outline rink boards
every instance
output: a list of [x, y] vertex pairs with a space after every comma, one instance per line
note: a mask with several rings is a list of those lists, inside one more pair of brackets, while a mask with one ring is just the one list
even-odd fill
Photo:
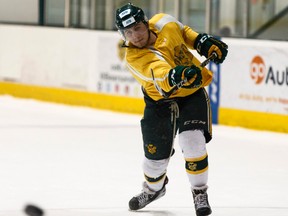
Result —
[[[0, 55], [0, 94], [10, 94], [15, 96], [76, 105], [87, 106], [124, 112], [142, 113], [144, 106], [140, 87], [127, 70], [123, 61], [123, 49], [119, 49], [119, 36], [116, 32], [112, 32], [51, 28], [0, 25], [1, 38], [0, 43], [1, 48]], [[232, 125], [258, 129], [288, 132], [288, 67], [287, 63], [288, 49], [288, 43], [284, 42], [223, 38], [229, 46], [229, 52], [225, 63], [219, 66], [213, 64], [209, 66], [214, 73], [214, 79], [209, 89], [213, 112], [213, 123], [218, 124]]]

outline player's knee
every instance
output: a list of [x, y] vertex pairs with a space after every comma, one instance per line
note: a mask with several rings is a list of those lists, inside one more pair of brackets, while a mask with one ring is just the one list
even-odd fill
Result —
[[206, 154], [207, 155], [205, 138], [202, 131], [200, 130], [188, 130], [190, 131], [185, 131], [179, 134], [179, 144], [181, 148], [185, 158], [196, 158], [201, 157]]

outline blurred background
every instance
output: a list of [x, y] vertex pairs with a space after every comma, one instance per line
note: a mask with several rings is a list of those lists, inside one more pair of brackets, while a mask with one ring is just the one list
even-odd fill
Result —
[[[0, 0], [0, 187], [0, 216], [23, 216], [21, 211], [25, 202], [37, 203], [55, 215], [94, 215], [132, 215], [127, 210], [127, 202], [138, 190], [143, 177], [141, 167], [142, 153], [140, 121], [144, 109], [143, 95], [140, 87], [127, 69], [124, 61], [125, 49], [121, 47], [121, 37], [114, 25], [115, 10], [130, 2], [142, 8], [150, 19], [157, 12], [169, 13], [199, 33], [203, 32], [218, 36], [230, 47], [224, 64], [218, 65], [212, 62], [207, 66], [213, 73], [213, 81], [207, 88], [211, 102], [213, 127], [213, 144], [209, 144], [211, 176], [209, 194], [213, 208], [213, 216], [238, 215], [287, 216], [288, 172], [287, 166], [288, 132], [288, 0], [69, 0]], [[187, 187], [185, 173], [180, 167], [183, 159], [180, 148], [176, 152], [169, 170], [170, 182], [167, 197], [156, 202], [156, 206], [141, 212], [141, 216], [152, 215], [193, 215], [191, 194]], [[190, 50], [201, 61], [205, 60], [194, 50]]]
[[[169, 13], [199, 33], [205, 32], [220, 37], [229, 47], [227, 56], [223, 64], [217, 65], [212, 62], [207, 66], [213, 73], [213, 81], [207, 88], [212, 106], [213, 144], [208, 144], [211, 173], [209, 195], [215, 216], [238, 215], [287, 216], [288, 172], [287, 166], [288, 132], [288, 0], [69, 0], [0, 0], [0, 189], [0, 216], [23, 216], [22, 209], [25, 202], [36, 203], [48, 210], [48, 215], [104, 215], [108, 216], [133, 214], [127, 210], [127, 202], [138, 190], [143, 179], [141, 167], [142, 159], [141, 130], [139, 122], [142, 116], [144, 105], [141, 88], [127, 69], [124, 61], [125, 49], [121, 47], [121, 37], [114, 25], [116, 9], [130, 2], [142, 8], [149, 19], [158, 12]], [[176, 143], [176, 153], [169, 169], [170, 182], [167, 197], [141, 212], [141, 216], [152, 215], [193, 215], [191, 192], [187, 188], [185, 173], [181, 168], [182, 158], [181, 151]], [[205, 60], [194, 50], [190, 50], [198, 59]]]
[[[222, 36], [248, 38], [255, 38], [279, 40], [287, 40], [288, 36], [288, 30], [287, 26], [288, 20], [288, 4], [287, 0], [243, 0], [239, 1], [235, 0], [147, 0], [143, 1], [139, 0], [134, 0], [133, 3], [143, 9], [149, 18], [154, 14], [158, 12], [163, 12], [168, 13], [174, 16], [182, 22], [192, 27], [199, 32], [207, 32], [211, 34]], [[71, 28], [79, 28], [99, 30], [115, 30], [114, 21], [115, 9], [131, 1], [117, 0], [0, 0], [0, 23], [31, 25], [52, 26]]]
[[[218, 66], [212, 63], [207, 67], [214, 72], [213, 81], [208, 89], [213, 113], [213, 123], [245, 127], [256, 129], [288, 132], [288, 41], [288, 0], [144, 0], [14, 0], [0, 0], [0, 95], [6, 94], [24, 98], [32, 98], [46, 101], [99, 108], [131, 113], [142, 114], [144, 105], [141, 88], [128, 71], [123, 60], [125, 49], [121, 48], [122, 40], [115, 27], [115, 13], [116, 9], [130, 2], [142, 8], [149, 19], [158, 12], [171, 14], [184, 24], [189, 26], [199, 33], [205, 32], [220, 37], [229, 47], [228, 55], [224, 63]], [[194, 49], [190, 51], [202, 61], [204, 57], [199, 55]]]

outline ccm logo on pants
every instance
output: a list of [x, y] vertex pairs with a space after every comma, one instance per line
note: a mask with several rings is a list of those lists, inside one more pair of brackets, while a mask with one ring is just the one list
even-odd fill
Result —
[[195, 124], [201, 124], [205, 125], [206, 123], [206, 121], [196, 120], [187, 120], [189, 121], [185, 121], [184, 124], [184, 125]]

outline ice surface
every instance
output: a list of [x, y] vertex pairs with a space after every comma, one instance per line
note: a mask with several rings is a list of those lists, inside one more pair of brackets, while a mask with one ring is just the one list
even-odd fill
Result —
[[[24, 99], [18, 99], [7, 96], [0, 96], [0, 216], [23, 216], [22, 210], [27, 203], [32, 203], [44, 208], [47, 216], [135, 216], [191, 216], [195, 215], [189, 186], [184, 167], [184, 161], [176, 138], [175, 142], [176, 154], [172, 157], [168, 170], [169, 182], [165, 196], [138, 212], [128, 211], [128, 202], [131, 197], [140, 192], [143, 175], [141, 167], [143, 153], [141, 133], [139, 123], [141, 115], [132, 115], [80, 107], [67, 106]], [[271, 216], [288, 216], [288, 167], [288, 134], [251, 130], [240, 128], [214, 125], [213, 132], [213, 139], [207, 146], [209, 157], [209, 195], [210, 203], [213, 209], [213, 215], [230, 216], [248, 216], [252, 215]]]

